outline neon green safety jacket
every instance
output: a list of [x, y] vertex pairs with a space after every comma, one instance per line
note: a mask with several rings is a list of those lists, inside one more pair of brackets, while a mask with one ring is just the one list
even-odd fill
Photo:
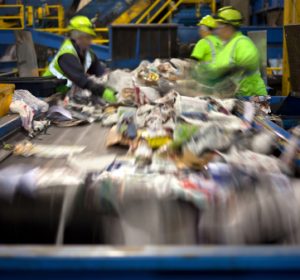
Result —
[[198, 41], [194, 48], [192, 52], [191, 57], [196, 59], [200, 61], [201, 62], [211, 62], [215, 60], [216, 56], [222, 48], [222, 42], [217, 36], [213, 35], [208, 35], [208, 36]]
[[[66, 79], [67, 81], [67, 86], [69, 89], [72, 85], [72, 81], [71, 81], [66, 77], [65, 77], [63, 72], [59, 65], [58, 61], [59, 57], [63, 55], [64, 54], [71, 54], [75, 56], [79, 59], [77, 52], [70, 39], [66, 39], [52, 61], [43, 75], [45, 77], [50, 76], [54, 76], [58, 78], [59, 79]], [[86, 54], [84, 68], [85, 72], [87, 72], [90, 67], [92, 63], [92, 56], [91, 51], [87, 51]]]
[[236, 71], [238, 78], [238, 87], [236, 95], [242, 96], [263, 95], [267, 95], [266, 87], [260, 73], [260, 59], [258, 51], [252, 40], [240, 32], [236, 32], [232, 39], [224, 45], [223, 49], [216, 55], [216, 59], [211, 63], [198, 66], [198, 75], [208, 78], [211, 81], [216, 81], [227, 75], [232, 71]]

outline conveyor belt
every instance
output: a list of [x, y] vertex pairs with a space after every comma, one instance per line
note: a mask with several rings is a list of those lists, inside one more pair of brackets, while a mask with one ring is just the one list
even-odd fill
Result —
[[[76, 206], [69, 224], [66, 228], [64, 244], [126, 244], [131, 245], [154, 244], [195, 244], [197, 237], [198, 210], [187, 202], [172, 200], [142, 200], [127, 201], [122, 213], [117, 213], [113, 208], [110, 212], [86, 208], [85, 193], [78, 193]], [[64, 191], [61, 187], [56, 187], [49, 190], [40, 190], [35, 198], [31, 198], [17, 193], [12, 203], [0, 200], [0, 244], [54, 244], [57, 231]], [[109, 129], [101, 127], [100, 124], [95, 124], [78, 127], [66, 128], [50, 127], [46, 135], [40, 135], [31, 142], [43, 144], [72, 145], [82, 145], [86, 146], [85, 152], [91, 153], [95, 156], [110, 154], [124, 155], [128, 150], [120, 147], [106, 149], [105, 144], [106, 137]], [[0, 164], [0, 168], [15, 164], [30, 164], [35, 166], [50, 167], [64, 166], [66, 159], [58, 159], [26, 158], [12, 155]], [[14, 143], [26, 138], [23, 133], [18, 132], [5, 140], [9, 143]]]
[[[34, 197], [28, 197], [18, 192], [12, 201], [0, 200], [0, 226], [2, 229], [0, 235], [0, 243], [5, 244], [13, 243], [22, 244], [53, 244], [55, 240], [65, 188], [56, 187], [49, 190], [42, 190]], [[101, 127], [99, 123], [77, 127], [61, 128], [52, 126], [48, 129], [47, 134], [42, 134], [32, 140], [33, 143], [59, 145], [83, 145], [87, 147], [84, 152], [91, 153], [95, 156], [112, 153], [117, 154], [122, 154], [126, 153], [127, 149], [119, 148], [106, 149], [105, 144], [106, 136], [109, 130]], [[86, 244], [107, 242], [109, 242], [109, 233], [99, 229], [105, 224], [113, 224], [116, 228], [120, 223], [115, 224], [116, 217], [114, 213], [110, 215], [102, 215], [100, 218], [96, 212], [81, 208], [83, 202], [79, 194], [80, 206], [75, 211], [74, 218], [70, 223], [70, 227], [66, 229], [66, 242]], [[34, 166], [51, 167], [65, 166], [67, 159], [48, 159], [31, 157], [29, 158], [11, 155], [0, 163], [0, 169], [11, 165], [20, 164], [29, 164]], [[16, 143], [26, 139], [26, 133], [19, 131], [5, 139], [6, 143]], [[118, 237], [110, 242], [120, 243]], [[1, 150], [2, 155], [8, 152]]]
[[[127, 152], [126, 148], [115, 147], [107, 149], [105, 145], [106, 139], [109, 129], [103, 127], [98, 123], [94, 123], [94, 124], [82, 126], [63, 128], [51, 126], [48, 130], [46, 134], [42, 134], [32, 140], [33, 143], [57, 145], [75, 145], [86, 146], [85, 153], [91, 153], [95, 156], [110, 154], [112, 153], [121, 155]], [[4, 161], [0, 163], [0, 169], [8, 165], [20, 163], [30, 164], [38, 166], [56, 167], [64, 165], [67, 161], [64, 159], [46, 159], [30, 157], [32, 158], [26, 158], [12, 155]], [[26, 139], [24, 132], [18, 132], [4, 140], [8, 143], [15, 143]]]

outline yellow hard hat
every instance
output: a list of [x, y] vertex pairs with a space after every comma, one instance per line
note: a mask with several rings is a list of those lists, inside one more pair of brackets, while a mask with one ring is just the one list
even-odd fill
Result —
[[85, 16], [81, 16], [80, 15], [73, 17], [70, 21], [68, 28], [68, 30], [77, 30], [95, 37], [96, 35], [95, 31], [94, 30], [93, 24], [90, 19]]
[[243, 20], [242, 14], [238, 10], [231, 6], [227, 6], [218, 10], [217, 13], [216, 21], [222, 23], [229, 24], [235, 26], [240, 26]]
[[203, 17], [200, 21], [198, 25], [201, 26], [199, 25], [203, 25], [213, 29], [217, 27], [217, 23], [215, 19], [210, 15], [206, 15], [208, 16]]

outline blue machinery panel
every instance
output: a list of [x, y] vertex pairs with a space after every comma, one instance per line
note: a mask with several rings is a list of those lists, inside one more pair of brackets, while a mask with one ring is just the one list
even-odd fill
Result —
[[65, 247], [25, 247], [9, 247], [0, 247], [0, 280], [14, 279], [101, 279], [185, 279], [236, 279], [254, 279], [258, 280], [279, 279], [300, 279], [300, 247], [286, 247], [282, 246], [254, 247], [203, 246], [183, 247], [138, 247], [134, 248], [126, 247]]

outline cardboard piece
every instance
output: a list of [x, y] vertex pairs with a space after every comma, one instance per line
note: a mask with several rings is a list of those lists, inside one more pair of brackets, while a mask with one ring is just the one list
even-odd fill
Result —
[[177, 165], [177, 167], [182, 169], [185, 168], [190, 168], [194, 169], [199, 170], [203, 169], [205, 165], [206, 165], [214, 158], [215, 154], [214, 152], [208, 152], [203, 155], [200, 157], [198, 157], [192, 153], [187, 147], [183, 148], [183, 152], [181, 156], [177, 157], [176, 161]]
[[109, 147], [116, 145], [129, 146], [133, 143], [132, 142], [130, 139], [123, 137], [123, 135], [122, 134], [118, 132], [117, 127], [115, 124], [110, 130], [107, 136], [106, 142], [106, 146]]

